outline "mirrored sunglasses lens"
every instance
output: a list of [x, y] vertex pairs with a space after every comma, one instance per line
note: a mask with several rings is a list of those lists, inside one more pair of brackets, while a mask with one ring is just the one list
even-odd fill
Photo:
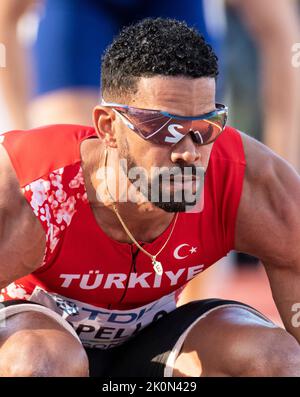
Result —
[[204, 120], [198, 120], [193, 122], [191, 130], [192, 130], [191, 136], [194, 142], [201, 145], [207, 144], [214, 141], [223, 130], [225, 125], [224, 117], [215, 117], [210, 119]]
[[136, 131], [143, 137], [147, 139], [151, 139], [158, 132], [162, 129], [168, 124], [169, 118], [163, 115], [159, 112], [153, 112], [139, 111], [133, 110], [135, 111], [128, 112], [126, 116], [132, 123], [135, 127]]
[[225, 126], [227, 118], [227, 114], [225, 113], [203, 120], [187, 120], [171, 118], [161, 114], [159, 111], [148, 111], [136, 109], [127, 109], [121, 112], [132, 124], [133, 130], [143, 138], [157, 144], [173, 145], [179, 142], [187, 134], [192, 131], [191, 136], [194, 142], [200, 145], [208, 144], [214, 141], [223, 130]]

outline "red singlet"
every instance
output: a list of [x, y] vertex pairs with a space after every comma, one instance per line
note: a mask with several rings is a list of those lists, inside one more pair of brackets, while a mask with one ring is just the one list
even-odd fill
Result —
[[[213, 264], [234, 248], [234, 237], [236, 218], [242, 189], [245, 166], [245, 158], [240, 133], [228, 126], [214, 145], [205, 179], [204, 192], [204, 210], [199, 213], [180, 213], [173, 233], [166, 247], [156, 259], [163, 263], [164, 272], [161, 277], [153, 272], [151, 260], [133, 244], [117, 242], [108, 237], [97, 224], [88, 201], [81, 165], [80, 144], [83, 140], [96, 137], [94, 128], [70, 125], [54, 125], [26, 131], [12, 131], [4, 134], [0, 138], [12, 162], [25, 198], [42, 224], [47, 237], [46, 251], [40, 268], [31, 274], [18, 280], [1, 290], [0, 301], [15, 299], [27, 300], [40, 303], [56, 311], [72, 324], [86, 347], [110, 348], [123, 342], [160, 316], [175, 309], [179, 294], [186, 282]], [[144, 248], [151, 254], [157, 253], [169, 235], [173, 223], [151, 243], [144, 244]]]

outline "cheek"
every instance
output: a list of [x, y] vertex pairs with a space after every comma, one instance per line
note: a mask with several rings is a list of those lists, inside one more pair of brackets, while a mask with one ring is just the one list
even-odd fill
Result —
[[121, 137], [119, 136], [116, 138], [117, 142], [119, 157], [122, 158], [127, 158], [130, 151], [129, 147], [128, 142], [125, 136]]
[[154, 154], [152, 149], [152, 145], [147, 142], [143, 140], [135, 134], [125, 134], [121, 141], [120, 149], [124, 156], [122, 157], [130, 157], [134, 162], [137, 166], [142, 167], [146, 170], [150, 169], [153, 161], [153, 156]]
[[140, 154], [142, 150], [143, 142], [140, 142], [141, 140], [136, 134], [130, 131], [128, 131], [124, 129], [122, 130], [120, 129], [116, 137], [120, 156], [123, 157], [127, 158], [129, 155], [132, 159], [137, 160], [139, 160], [141, 156], [141, 154]]
[[205, 168], [206, 169], [208, 165], [211, 154], [213, 147], [214, 143], [211, 143], [211, 144], [199, 147], [198, 151], [201, 159], [201, 162]]

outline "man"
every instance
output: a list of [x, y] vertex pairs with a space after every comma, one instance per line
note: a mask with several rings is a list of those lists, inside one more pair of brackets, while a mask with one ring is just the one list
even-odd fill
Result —
[[[3, 135], [1, 151], [0, 198], [0, 267], [3, 327], [0, 331], [0, 375], [5, 376], [80, 376], [92, 375], [133, 376], [300, 376], [299, 329], [295, 320], [294, 304], [299, 302], [300, 257], [299, 232], [300, 179], [294, 170], [265, 146], [230, 127], [225, 127], [227, 108], [222, 105], [215, 105], [215, 82], [218, 71], [216, 58], [211, 48], [196, 31], [175, 20], [146, 19], [123, 30], [105, 54], [102, 65], [102, 83], [103, 101], [94, 108], [95, 128], [72, 125], [55, 125], [27, 131], [12, 131]], [[232, 248], [260, 257], [266, 267], [276, 303], [287, 329], [283, 330], [252, 308], [239, 302], [214, 299], [192, 302], [177, 308], [179, 293], [187, 281], [227, 254]], [[169, 189], [170, 199], [166, 202], [147, 193], [147, 187], [153, 188], [153, 167], [192, 171], [183, 175], [184, 186], [171, 176]], [[192, 212], [186, 200], [175, 201], [176, 193], [196, 190], [199, 169], [204, 171], [204, 207]], [[138, 167], [144, 170], [148, 180], [139, 190], [130, 171]], [[130, 201], [120, 199], [124, 187], [128, 188]], [[128, 167], [128, 179], [120, 178]]]

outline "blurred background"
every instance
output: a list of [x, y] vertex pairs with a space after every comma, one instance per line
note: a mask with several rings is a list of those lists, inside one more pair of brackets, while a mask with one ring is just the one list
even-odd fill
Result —
[[[183, 20], [200, 31], [218, 54], [221, 73], [218, 80], [217, 101], [226, 103], [230, 110], [230, 124], [263, 142], [300, 171], [300, 68], [292, 64], [293, 46], [300, 41], [300, 0], [99, 0], [0, 0], [0, 134], [8, 130], [32, 128], [40, 125], [61, 123], [92, 124], [92, 110], [100, 97], [100, 59], [105, 49], [122, 27], [145, 17], [169, 17]], [[274, 304], [265, 271], [257, 259], [243, 254], [232, 252], [228, 256], [194, 279], [182, 295], [182, 302], [197, 298], [216, 297], [240, 300], [253, 306], [282, 326], [281, 320]]]

